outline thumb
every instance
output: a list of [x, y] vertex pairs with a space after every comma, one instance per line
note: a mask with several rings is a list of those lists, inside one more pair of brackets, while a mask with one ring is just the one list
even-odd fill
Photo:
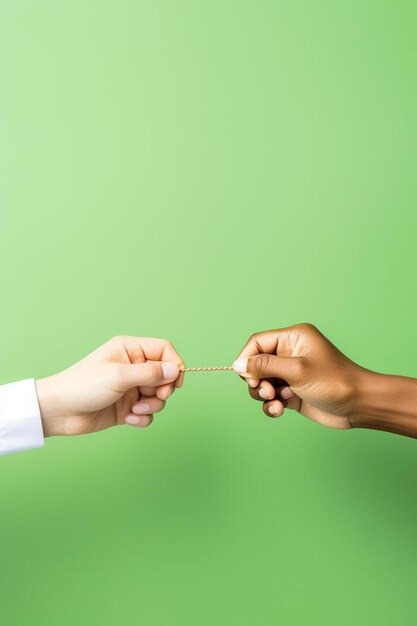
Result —
[[120, 385], [126, 390], [136, 386], [146, 386], [155, 387], [175, 381], [178, 377], [180, 372], [178, 364], [171, 362], [147, 361], [148, 362], [137, 364], [122, 365], [120, 369]]
[[234, 370], [242, 376], [250, 377], [259, 379], [272, 378], [279, 378], [287, 381], [290, 385], [299, 383], [302, 377], [303, 361], [302, 357], [284, 357], [268, 354], [259, 354], [259, 355], [247, 358], [238, 359], [233, 365]]

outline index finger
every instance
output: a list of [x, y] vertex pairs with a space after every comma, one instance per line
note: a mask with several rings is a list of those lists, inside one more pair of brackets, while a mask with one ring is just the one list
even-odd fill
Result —
[[296, 356], [302, 356], [304, 340], [307, 335], [309, 325], [301, 324], [298, 325], [256, 333], [251, 336], [237, 358], [248, 358], [263, 353], [287, 357]]
[[244, 358], [248, 358], [263, 353], [269, 353], [271, 354], [276, 353], [278, 345], [278, 331], [272, 330], [253, 334], [249, 339], [239, 354], [237, 359]]
[[158, 361], [172, 361], [184, 367], [184, 362], [173, 346], [172, 343], [165, 339], [144, 337], [125, 336], [123, 338], [123, 342], [128, 352], [132, 362], [147, 360]]
[[[123, 341], [130, 359], [132, 363], [143, 362], [148, 360], [157, 361], [168, 361], [177, 364], [179, 368], [185, 367], [185, 363], [175, 349], [171, 342], [165, 339], [157, 338], [141, 337], [125, 336]], [[182, 385], [184, 376], [181, 371], [175, 382], [176, 389]]]
[[[271, 330], [253, 334], [249, 339], [239, 354], [235, 362], [244, 359], [264, 353], [276, 353], [278, 345], [278, 335], [276, 331]], [[261, 379], [246, 377], [244, 379], [252, 389], [258, 387]]]
[[163, 349], [162, 360], [171, 361], [177, 363], [180, 368], [180, 373], [174, 384], [174, 388], [179, 388], [182, 386], [184, 379], [184, 373], [181, 369], [186, 367], [184, 362], [177, 352], [172, 344], [167, 340]]

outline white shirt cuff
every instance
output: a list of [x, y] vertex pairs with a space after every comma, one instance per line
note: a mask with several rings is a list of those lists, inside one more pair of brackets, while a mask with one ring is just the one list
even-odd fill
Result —
[[44, 446], [44, 440], [40, 411], [34, 379], [29, 379], [0, 386], [0, 455]]

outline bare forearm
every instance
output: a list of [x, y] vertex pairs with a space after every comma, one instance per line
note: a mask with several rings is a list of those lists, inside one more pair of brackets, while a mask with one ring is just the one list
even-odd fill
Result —
[[361, 396], [358, 400], [358, 410], [350, 419], [352, 426], [356, 428], [364, 428], [381, 430], [411, 437], [417, 438], [417, 380], [405, 377], [379, 374], [372, 372], [364, 372]]

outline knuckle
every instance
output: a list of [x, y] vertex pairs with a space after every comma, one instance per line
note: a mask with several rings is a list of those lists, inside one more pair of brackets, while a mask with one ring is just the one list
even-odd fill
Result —
[[158, 363], [150, 361], [146, 362], [146, 367], [148, 370], [150, 378], [153, 380], [161, 378], [161, 365]]
[[316, 333], [318, 330], [314, 324], [310, 323], [303, 323], [299, 325], [300, 330], [307, 333]]
[[170, 349], [175, 352], [177, 352], [172, 342], [166, 339], [165, 338], [166, 347]]
[[255, 374], [261, 374], [268, 369], [271, 361], [271, 358], [269, 354], [260, 354], [255, 360]]
[[124, 341], [124, 337], [120, 335], [116, 335], [111, 338], [108, 343], [109, 343], [116, 346], [122, 345]]

